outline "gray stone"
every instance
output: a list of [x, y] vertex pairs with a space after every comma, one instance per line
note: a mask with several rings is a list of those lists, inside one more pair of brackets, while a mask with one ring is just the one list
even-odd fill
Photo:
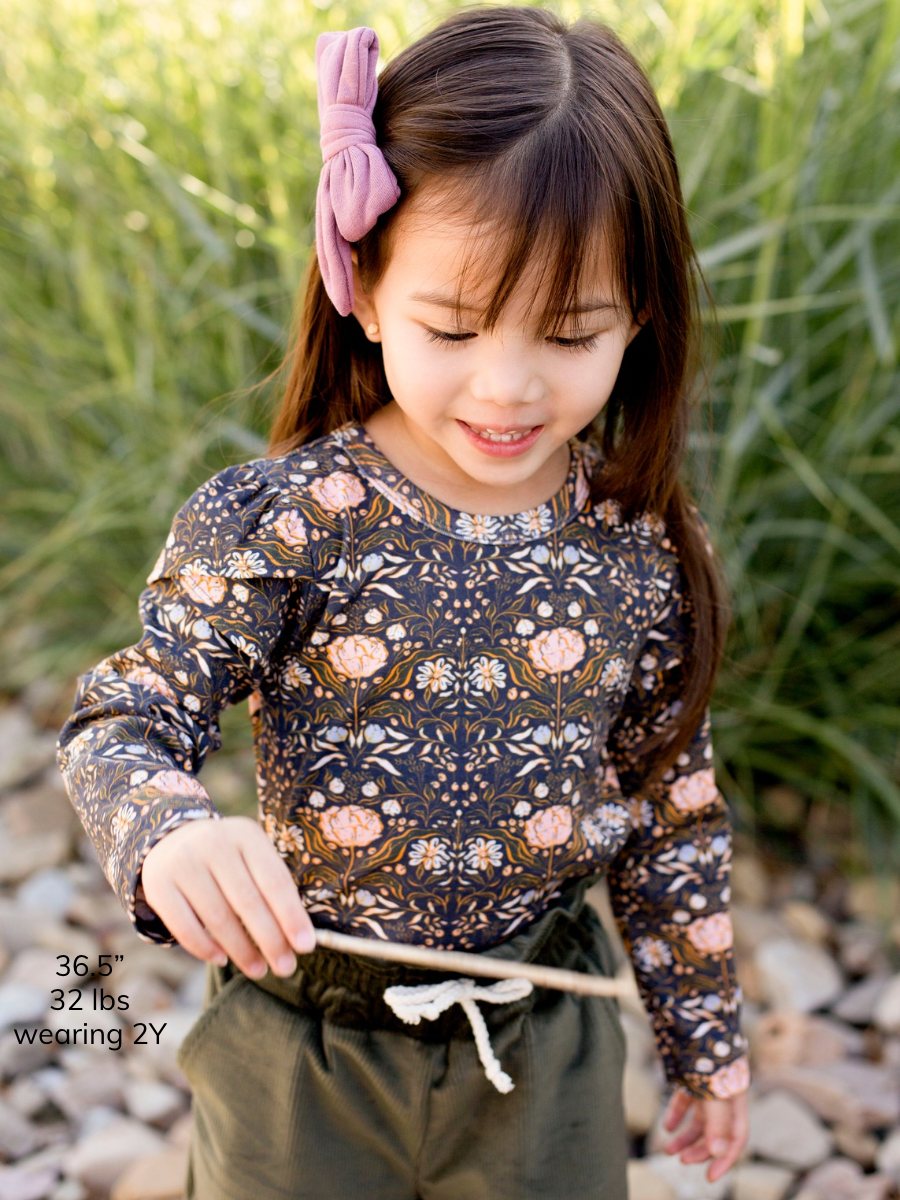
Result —
[[97, 1055], [79, 1048], [78, 1055], [66, 1060], [66, 1071], [56, 1081], [50, 1092], [52, 1100], [68, 1118], [76, 1123], [82, 1120], [86, 1110], [101, 1106], [115, 1110], [121, 1107], [124, 1098], [125, 1072], [116, 1054], [110, 1053], [98, 1060]]
[[31, 1077], [23, 1076], [10, 1084], [6, 1091], [5, 1098], [7, 1103], [23, 1116], [28, 1118], [32, 1117], [46, 1105], [47, 1096]]
[[20, 836], [6, 834], [0, 838], [0, 884], [14, 885], [20, 883], [38, 869], [59, 866], [68, 856], [71, 844], [70, 836], [62, 831], [48, 831], [43, 833]]
[[834, 930], [838, 948], [838, 960], [841, 967], [851, 975], [868, 975], [874, 973], [882, 973], [889, 970], [883, 935], [878, 923], [870, 920], [858, 919], [837, 924]]
[[738, 1162], [733, 1169], [733, 1191], [732, 1200], [783, 1200], [795, 1178], [795, 1172], [789, 1168], [770, 1163], [758, 1162]]
[[34, 786], [13, 793], [4, 797], [0, 813], [3, 822], [14, 836], [23, 836], [44, 833], [48, 831], [63, 831], [72, 838], [81, 827], [74, 809], [66, 795], [62, 779], [57, 770], [55, 779], [46, 778]]
[[[55, 1052], [53, 1047], [36, 1041], [32, 1045], [27, 1042], [19, 1043], [14, 1032], [10, 1030], [0, 1036], [0, 1079], [11, 1079], [43, 1067], [51, 1060]], [[32, 1025], [28, 1028], [37, 1028]]]
[[51, 1166], [44, 1165], [32, 1168], [21, 1166], [8, 1166], [0, 1167], [0, 1200], [44, 1200], [58, 1179], [58, 1171]]
[[629, 1200], [676, 1200], [676, 1192], [672, 1185], [649, 1167], [645, 1159], [630, 1159], [627, 1164], [627, 1183]]
[[5, 978], [6, 983], [14, 983], [28, 984], [43, 991], [48, 1005], [51, 1001], [50, 991], [55, 988], [66, 989], [70, 986], [76, 986], [80, 981], [76, 979], [72, 985], [72, 978], [58, 975], [60, 965], [54, 951], [33, 945], [16, 953], [9, 966]]
[[900, 1033], [900, 973], [893, 976], [879, 995], [875, 1003], [873, 1011], [873, 1021], [882, 1030], [887, 1033]]
[[13, 900], [6, 897], [0, 897], [0, 941], [12, 955], [32, 946], [36, 932], [46, 919], [45, 915], [37, 911], [24, 910]]
[[64, 1160], [65, 1172], [81, 1181], [91, 1190], [108, 1191], [116, 1180], [129, 1165], [139, 1158], [162, 1151], [165, 1147], [164, 1139], [157, 1133], [133, 1118], [117, 1115], [96, 1132], [90, 1133], [68, 1152]]
[[127, 1112], [132, 1116], [148, 1124], [167, 1126], [184, 1110], [185, 1100], [182, 1090], [162, 1081], [143, 1079], [132, 1079], [124, 1083], [124, 1101]]
[[733, 1168], [711, 1183], [706, 1177], [711, 1161], [696, 1163], [682, 1163], [680, 1158], [662, 1153], [649, 1155], [643, 1160], [647, 1168], [670, 1185], [677, 1200], [725, 1200], [730, 1190], [734, 1171]]
[[818, 1071], [821, 1076], [839, 1086], [850, 1100], [849, 1109], [853, 1117], [849, 1120], [841, 1116], [837, 1117], [848, 1124], [871, 1129], [895, 1127], [900, 1120], [900, 1088], [894, 1072], [879, 1063], [872, 1063], [862, 1060], [846, 1059], [823, 1065]]
[[[66, 954], [71, 964], [79, 956], [84, 956], [92, 970], [99, 960], [100, 946], [99, 940], [86, 930], [52, 920], [47, 920], [37, 928], [35, 936], [35, 946], [51, 951], [55, 960], [59, 954]], [[68, 978], [73, 981], [76, 987], [87, 981], [85, 976], [72, 975]], [[61, 977], [55, 976], [57, 981]]]
[[50, 998], [47, 990], [32, 984], [16, 980], [0, 984], [0, 1031], [5, 1032], [15, 1027], [23, 1026], [40, 1020], [47, 1008]]
[[67, 1178], [63, 1178], [47, 1196], [47, 1200], [88, 1200], [89, 1193], [86, 1187], [78, 1180]]
[[14, 1166], [0, 1167], [0, 1200], [42, 1200], [55, 1185], [60, 1172], [62, 1160], [66, 1151], [64, 1146], [49, 1146], [24, 1159], [19, 1160]]
[[900, 1186], [900, 1128], [890, 1132], [876, 1152], [875, 1162], [878, 1170], [892, 1179], [896, 1185]]
[[64, 869], [58, 867], [48, 867], [35, 872], [20, 885], [16, 893], [16, 903], [23, 909], [35, 909], [58, 920], [64, 918], [75, 894], [75, 888]]
[[867, 1025], [873, 1022], [876, 1004], [890, 981], [890, 977], [883, 974], [869, 976], [851, 985], [832, 1007], [833, 1014], [844, 1021], [860, 1025]]
[[810, 1107], [787, 1092], [777, 1090], [761, 1097], [751, 1097], [749, 1104], [749, 1126], [746, 1151], [800, 1170], [811, 1168], [829, 1156], [833, 1145], [832, 1138]]
[[6, 791], [25, 784], [37, 776], [49, 765], [54, 764], [57, 735], [39, 732], [21, 707], [17, 705], [8, 705], [0, 709], [0, 791]]
[[34, 1151], [42, 1143], [38, 1132], [28, 1119], [22, 1115], [10, 1104], [0, 1097], [0, 1154], [8, 1160], [20, 1159]]
[[845, 1158], [833, 1158], [814, 1169], [803, 1181], [803, 1195], [809, 1194], [822, 1200], [888, 1200], [893, 1188], [892, 1182], [885, 1174], [864, 1175], [858, 1163]]
[[795, 938], [774, 938], [765, 940], [757, 947], [754, 959], [760, 984], [770, 1004], [774, 1006], [794, 1008], [803, 1011], [810, 1011], [828, 1004], [837, 998], [844, 989], [844, 981], [840, 971], [826, 951], [819, 947]]

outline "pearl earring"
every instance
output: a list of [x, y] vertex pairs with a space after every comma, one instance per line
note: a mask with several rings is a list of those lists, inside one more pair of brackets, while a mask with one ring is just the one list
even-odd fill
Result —
[[371, 335], [376, 335], [379, 331], [379, 325], [373, 322], [367, 325], [367, 332]]

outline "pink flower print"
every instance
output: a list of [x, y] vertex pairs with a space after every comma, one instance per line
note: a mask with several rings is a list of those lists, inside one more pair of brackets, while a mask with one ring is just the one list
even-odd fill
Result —
[[334, 471], [321, 480], [314, 480], [310, 485], [310, 491], [318, 503], [327, 511], [336, 513], [341, 510], [357, 506], [365, 499], [365, 488], [355, 475], [342, 471]]
[[524, 831], [527, 842], [532, 849], [551, 849], [568, 841], [572, 831], [572, 817], [570, 808], [560, 805], [554, 805], [542, 810], [525, 823]]
[[349, 804], [342, 806], [334, 806], [319, 814], [323, 835], [328, 842], [344, 847], [355, 847], [366, 846], [381, 835], [383, 828], [383, 823], [377, 814], [358, 805]]
[[722, 1067], [709, 1078], [710, 1087], [716, 1097], [724, 1099], [738, 1094], [750, 1087], [750, 1074], [749, 1061], [746, 1054]]
[[550, 808], [539, 811], [524, 824], [524, 833], [529, 846], [534, 850], [549, 850], [550, 854], [547, 859], [547, 884], [550, 884], [553, 873], [553, 851], [571, 838], [572, 828], [572, 811], [565, 804], [551, 804]]
[[173, 769], [168, 769], [153, 774], [141, 789], [142, 793], [153, 792], [162, 797], [169, 796], [190, 796], [209, 801], [209, 796], [204, 786], [193, 776], [181, 771]]
[[153, 690], [159, 692], [171, 701], [177, 702], [177, 695], [167, 681], [155, 671], [145, 667], [132, 668], [125, 672], [123, 678]]
[[686, 934], [691, 944], [702, 954], [709, 955], [723, 952], [733, 945], [733, 928], [730, 916], [726, 911], [693, 920], [686, 928]]
[[719, 792], [715, 782], [714, 768], [710, 767], [676, 778], [670, 789], [670, 797], [675, 806], [682, 812], [695, 811], [716, 802], [719, 796]]
[[354, 635], [335, 638], [325, 649], [333, 669], [350, 678], [359, 678], [372, 675], [384, 665], [388, 657], [388, 651], [384, 642], [379, 639], [365, 635]]
[[305, 525], [298, 511], [293, 509], [278, 517], [273, 523], [273, 527], [278, 536], [286, 545], [293, 546], [305, 545], [309, 542]]
[[197, 574], [193, 573], [185, 573], [181, 577], [185, 590], [191, 599], [199, 603], [207, 606], [220, 603], [226, 594], [227, 587], [225, 581], [222, 577]]
[[567, 627], [558, 627], [545, 632], [528, 642], [528, 651], [534, 666], [551, 674], [559, 674], [572, 668], [585, 657], [586, 643], [578, 630]]

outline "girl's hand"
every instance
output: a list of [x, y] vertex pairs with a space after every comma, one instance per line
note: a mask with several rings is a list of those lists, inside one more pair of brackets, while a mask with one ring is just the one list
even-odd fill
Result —
[[693, 1108], [691, 1121], [664, 1148], [667, 1153], [673, 1154], [684, 1150], [680, 1160], [685, 1163], [701, 1162], [712, 1156], [714, 1160], [707, 1173], [707, 1181], [714, 1182], [733, 1166], [746, 1143], [748, 1134], [748, 1103], [749, 1089], [727, 1099], [696, 1097], [677, 1087], [669, 1103], [664, 1121], [664, 1128], [671, 1130], [677, 1127], [688, 1110]]
[[266, 959], [276, 975], [290, 976], [297, 967], [292, 949], [305, 954], [315, 947], [315, 932], [289, 869], [260, 825], [248, 816], [190, 820], [165, 835], [146, 855], [141, 872], [145, 898], [180, 944], [198, 959], [224, 964], [226, 954], [244, 974], [257, 979], [266, 974]]

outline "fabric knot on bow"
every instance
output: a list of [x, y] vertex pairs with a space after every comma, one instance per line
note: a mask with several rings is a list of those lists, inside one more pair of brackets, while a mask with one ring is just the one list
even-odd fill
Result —
[[489, 986], [479, 986], [472, 978], [458, 978], [431, 984], [389, 987], [384, 993], [385, 1000], [397, 1016], [408, 1024], [419, 1024], [422, 1019], [433, 1020], [457, 1002], [463, 1008], [471, 1024], [479, 1057], [489, 1081], [502, 1093], [509, 1093], [515, 1086], [510, 1076], [503, 1071], [491, 1045], [484, 1017], [475, 1001], [479, 1000], [497, 1004], [522, 999], [533, 991], [532, 982], [521, 979], [503, 979]]
[[326, 291], [342, 317], [350, 314], [353, 306], [353, 278], [350, 245], [372, 229], [379, 216], [394, 205], [402, 194], [397, 179], [377, 144], [372, 114], [377, 96], [378, 37], [373, 29], [363, 26], [344, 32], [329, 31], [318, 36], [315, 52], [321, 148], [324, 162], [319, 179], [316, 202], [316, 243], [318, 262]]

